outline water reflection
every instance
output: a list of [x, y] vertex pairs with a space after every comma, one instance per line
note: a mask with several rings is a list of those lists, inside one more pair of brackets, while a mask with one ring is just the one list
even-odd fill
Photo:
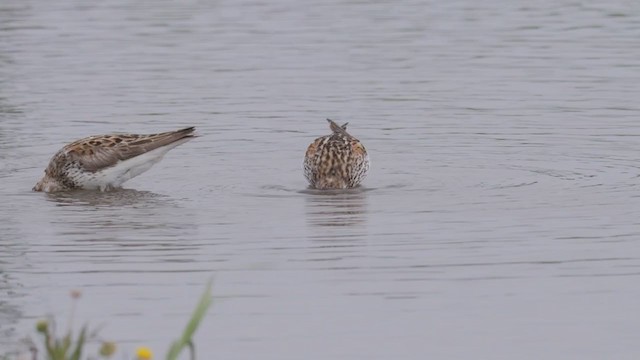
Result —
[[366, 221], [368, 188], [359, 187], [358, 188], [345, 190], [305, 190], [307, 220], [309, 224], [316, 226], [325, 226], [334, 227], [360, 225]]
[[56, 203], [60, 206], [70, 206], [68, 205], [81, 206], [110, 207], [123, 207], [142, 208], [155, 207], [161, 205], [168, 205], [171, 199], [167, 196], [147, 191], [140, 191], [132, 189], [117, 189], [115, 190], [106, 192], [88, 191], [81, 190], [55, 193], [45, 193], [48, 201]]
[[[190, 249], [198, 246], [193, 244], [197, 227], [194, 223], [194, 214], [183, 208], [171, 197], [147, 191], [141, 191], [130, 189], [120, 189], [106, 192], [86, 191], [76, 191], [46, 194], [47, 201], [52, 202], [61, 210], [56, 218], [52, 219], [52, 225], [57, 228], [57, 235], [76, 244], [104, 245], [111, 249], [135, 247], [151, 250], [161, 250], [169, 248], [175, 251]], [[87, 250], [70, 245], [75, 252]], [[69, 251], [64, 247], [63, 251]]]

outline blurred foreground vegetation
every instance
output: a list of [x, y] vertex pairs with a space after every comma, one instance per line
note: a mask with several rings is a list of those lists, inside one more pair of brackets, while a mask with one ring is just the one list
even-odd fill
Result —
[[[56, 327], [55, 319], [39, 320], [36, 325], [37, 341], [30, 340], [29, 353], [0, 355], [0, 360], [90, 360], [114, 358], [118, 351], [117, 344], [109, 341], [100, 341], [97, 329], [91, 329], [85, 324], [75, 333], [72, 328], [75, 306], [81, 294], [77, 291], [71, 291], [72, 305], [69, 321], [69, 329], [61, 334]], [[212, 283], [209, 281], [180, 337], [171, 344], [165, 358], [167, 360], [177, 360], [180, 354], [188, 348], [191, 360], [196, 358], [193, 337], [200, 324], [212, 303], [212, 296], [211, 291]], [[146, 347], [139, 347], [131, 360], [153, 360], [153, 351]], [[88, 354], [88, 346], [89, 342], [100, 342], [101, 344], [96, 354]], [[118, 359], [128, 359], [124, 354]]]

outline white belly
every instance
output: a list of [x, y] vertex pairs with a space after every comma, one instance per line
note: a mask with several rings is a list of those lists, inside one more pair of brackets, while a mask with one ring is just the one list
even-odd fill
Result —
[[119, 187], [125, 182], [147, 171], [155, 164], [160, 161], [167, 152], [173, 148], [191, 139], [186, 137], [185, 139], [177, 141], [166, 146], [159, 148], [153, 150], [127, 160], [121, 161], [110, 167], [99, 170], [93, 173], [87, 172], [78, 173], [71, 175], [78, 187], [85, 189], [92, 190], [98, 189], [103, 191]]

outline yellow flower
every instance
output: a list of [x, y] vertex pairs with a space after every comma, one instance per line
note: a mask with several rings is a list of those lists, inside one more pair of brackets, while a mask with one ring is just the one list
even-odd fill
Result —
[[153, 358], [153, 354], [150, 348], [146, 347], [140, 347], [136, 350], [136, 354], [137, 360], [150, 360]]

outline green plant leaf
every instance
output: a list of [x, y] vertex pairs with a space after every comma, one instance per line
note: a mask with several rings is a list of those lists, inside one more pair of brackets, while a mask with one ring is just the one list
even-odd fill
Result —
[[54, 359], [54, 354], [52, 346], [51, 335], [48, 329], [43, 335], [44, 339], [45, 349], [49, 358], [50, 359]]
[[198, 303], [191, 317], [180, 338], [173, 342], [166, 357], [167, 360], [176, 360], [183, 349], [191, 344], [193, 335], [204, 317], [213, 300], [211, 292], [212, 284], [211, 280], [206, 284], [205, 290]]
[[71, 355], [70, 360], [80, 360], [81, 355], [85, 344], [86, 338], [87, 327], [85, 324], [81, 330], [77, 340], [76, 339], [76, 344], [74, 352]]

